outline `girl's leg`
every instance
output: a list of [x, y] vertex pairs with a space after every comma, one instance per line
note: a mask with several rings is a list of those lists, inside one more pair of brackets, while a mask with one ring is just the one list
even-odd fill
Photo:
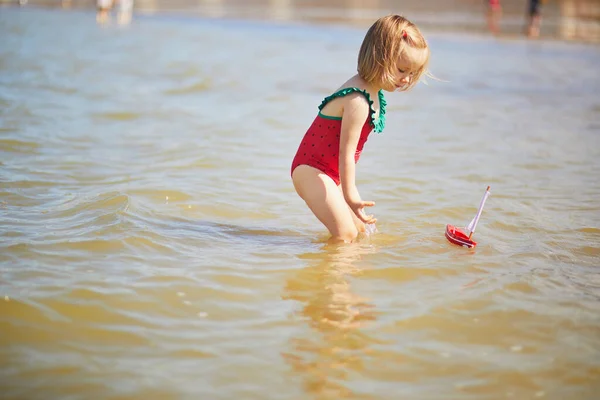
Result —
[[342, 193], [332, 179], [318, 169], [305, 165], [300, 165], [293, 170], [292, 178], [295, 188], [300, 197], [304, 200], [316, 217], [324, 224], [331, 234], [333, 240], [349, 242], [357, 238], [358, 232], [352, 217], [352, 213], [344, 199]]
[[[354, 213], [351, 209], [346, 202], [346, 204], [351, 215], [356, 228], [359, 233], [364, 233], [366, 230], [365, 225]], [[343, 190], [341, 186], [342, 185], [338, 186], [343, 198]]]

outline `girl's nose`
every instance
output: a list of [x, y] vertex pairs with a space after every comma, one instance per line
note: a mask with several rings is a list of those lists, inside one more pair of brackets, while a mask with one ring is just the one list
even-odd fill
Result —
[[410, 84], [410, 75], [405, 75], [407, 76], [403, 77], [401, 81], [404, 83], [408, 84], [409, 82]]

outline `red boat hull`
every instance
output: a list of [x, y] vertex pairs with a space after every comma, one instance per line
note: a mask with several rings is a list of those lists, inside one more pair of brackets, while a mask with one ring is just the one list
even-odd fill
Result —
[[456, 227], [452, 225], [447, 225], [445, 235], [449, 242], [461, 246], [469, 248], [473, 248], [478, 244], [469, 238], [461, 229]]

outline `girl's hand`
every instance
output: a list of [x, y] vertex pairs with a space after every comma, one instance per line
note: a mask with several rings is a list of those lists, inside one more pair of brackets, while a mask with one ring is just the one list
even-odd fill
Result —
[[375, 202], [371, 201], [361, 201], [363, 200], [349, 203], [350, 207], [355, 214], [363, 223], [368, 224], [373, 224], [378, 220], [372, 215], [366, 215], [364, 208], [367, 207], [371, 207], [375, 205]]

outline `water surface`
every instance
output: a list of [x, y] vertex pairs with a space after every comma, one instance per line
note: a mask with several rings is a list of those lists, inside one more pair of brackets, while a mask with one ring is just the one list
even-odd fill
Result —
[[[597, 396], [600, 371], [600, 182], [600, 111], [597, 46], [464, 35], [430, 35], [434, 79], [407, 94], [390, 94], [387, 129], [370, 137], [358, 167], [358, 184], [363, 198], [377, 201], [378, 233], [353, 245], [327, 246], [325, 231], [293, 192], [288, 169], [300, 138], [316, 114], [318, 103], [353, 72], [363, 29], [156, 16], [136, 18], [130, 26], [96, 25], [94, 12], [3, 9], [0, 13], [0, 386], [5, 399], [172, 399], [505, 399], [591, 399]], [[493, 188], [476, 235], [479, 245], [474, 251], [451, 246], [443, 236], [445, 224], [467, 224], [488, 184]]]

